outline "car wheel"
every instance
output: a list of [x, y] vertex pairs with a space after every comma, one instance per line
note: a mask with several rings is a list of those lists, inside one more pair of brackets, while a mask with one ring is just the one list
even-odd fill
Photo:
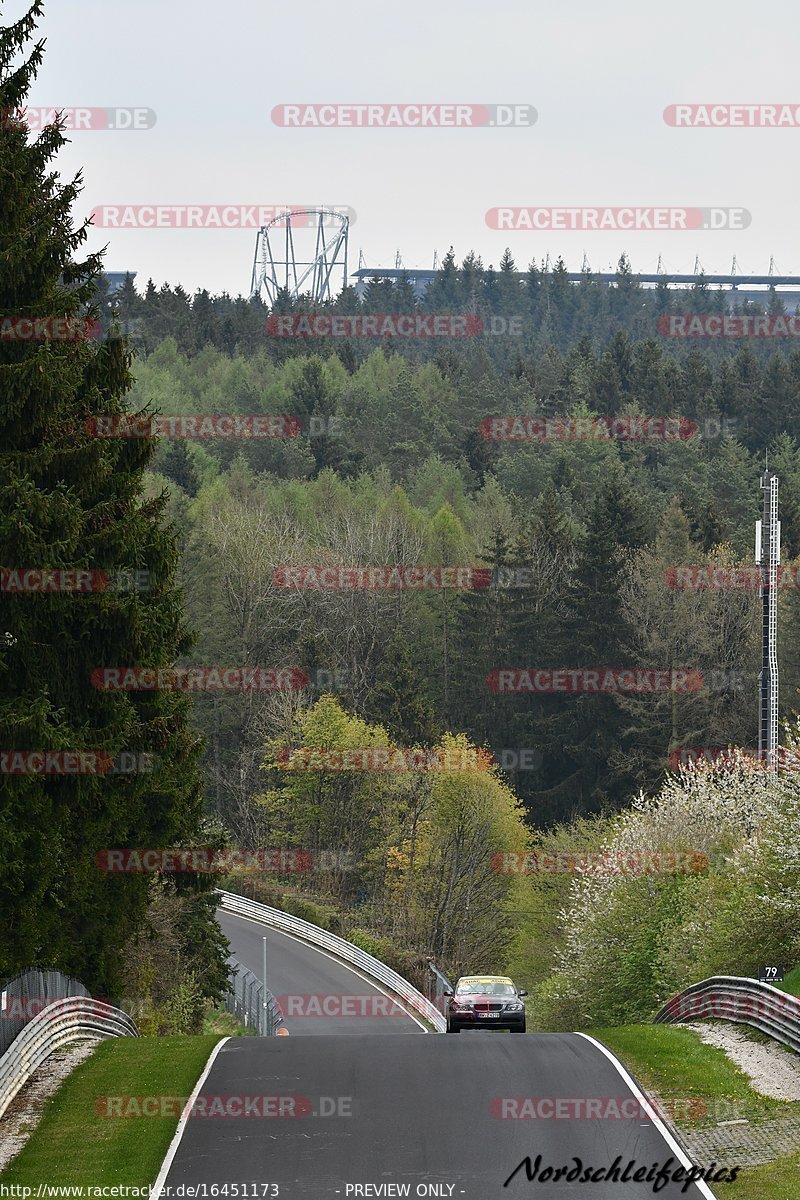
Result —
[[520, 1026], [516, 1026], [511, 1028], [510, 1032], [526, 1033], [526, 1025], [524, 1024]]
[[452, 1023], [453, 1022], [448, 1021], [447, 1026], [447, 1033], [460, 1033], [460, 1028]]

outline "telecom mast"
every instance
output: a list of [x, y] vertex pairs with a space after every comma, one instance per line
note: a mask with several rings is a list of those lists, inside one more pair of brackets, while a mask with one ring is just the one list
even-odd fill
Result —
[[759, 735], [759, 757], [772, 772], [777, 769], [778, 747], [778, 674], [777, 651], [777, 578], [780, 561], [780, 522], [778, 518], [778, 477], [766, 468], [761, 480], [763, 495], [763, 518], [756, 523], [755, 559], [760, 568], [760, 593], [762, 604], [762, 666], [759, 678], [760, 702]]

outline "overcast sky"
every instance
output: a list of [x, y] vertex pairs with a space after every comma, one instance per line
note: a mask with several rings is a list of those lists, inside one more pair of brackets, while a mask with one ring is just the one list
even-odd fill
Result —
[[[608, 269], [626, 250], [635, 270], [655, 270], [659, 254], [669, 271], [692, 271], [697, 255], [707, 272], [728, 272], [734, 253], [742, 272], [766, 272], [772, 254], [781, 272], [800, 274], [798, 128], [673, 128], [664, 121], [664, 108], [673, 103], [783, 103], [800, 110], [798, 6], [785, 0], [762, 6], [746, 0], [674, 0], [669, 4], [599, 0], [406, 0], [401, 4], [362, 0], [263, 2], [259, 0], [49, 0], [40, 32], [47, 40], [44, 65], [30, 99], [35, 106], [129, 106], [154, 110], [157, 120], [150, 130], [77, 130], [58, 160], [63, 175], [84, 169], [85, 190], [76, 215], [85, 216], [97, 205], [347, 205], [357, 213], [349, 241], [352, 268], [362, 250], [367, 266], [392, 265], [398, 249], [406, 266], [428, 266], [452, 244], [459, 260], [471, 249], [496, 266], [507, 245], [520, 268], [548, 254], [578, 271], [586, 254], [593, 270]], [[92, 231], [91, 249], [108, 244], [107, 269], [136, 271], [140, 289], [148, 281], [247, 293], [255, 236], [251, 229], [139, 229]], [[539, 117], [531, 128], [284, 128], [272, 122], [276, 104], [369, 103], [532, 104]], [[497, 206], [563, 206], [744, 207], [753, 218], [746, 230], [499, 231], [486, 227], [486, 212]], [[5, 25], [26, 10], [22, 0], [0, 0]]]

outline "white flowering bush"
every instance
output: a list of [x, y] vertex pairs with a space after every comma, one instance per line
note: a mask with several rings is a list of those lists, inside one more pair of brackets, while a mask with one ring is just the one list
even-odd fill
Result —
[[[800, 960], [800, 772], [782, 771], [775, 777], [737, 751], [724, 766], [701, 763], [679, 769], [653, 798], [642, 795], [612, 822], [602, 847], [608, 862], [624, 864], [617, 874], [589, 864], [573, 882], [561, 918], [561, 939], [552, 976], [537, 988], [537, 1018], [556, 1028], [647, 1021], [672, 993], [712, 973], [753, 974], [759, 962], [778, 961], [790, 966]], [[695, 870], [684, 873], [635, 873], [631, 865], [647, 863], [647, 855], [694, 855]], [[797, 729], [789, 741], [796, 745]]]

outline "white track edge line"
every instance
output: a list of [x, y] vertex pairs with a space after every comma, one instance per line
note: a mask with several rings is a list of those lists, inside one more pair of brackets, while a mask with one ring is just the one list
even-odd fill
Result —
[[421, 1019], [408, 1010], [402, 999], [385, 990], [379, 983], [371, 977], [363, 974], [353, 966], [311, 942], [298, 936], [276, 928], [256, 918], [240, 914], [221, 906], [223, 911], [230, 915], [255, 924], [261, 928], [269, 928], [271, 932], [278, 933], [291, 939], [302, 945], [310, 948], [316, 953], [321, 954], [337, 964], [344, 967], [372, 986], [382, 994], [402, 1008], [406, 1015], [418, 1025], [426, 1035], [429, 1031], [425, 1026]]
[[176, 1154], [194, 1104], [219, 1052], [231, 1037], [226, 1035], [213, 1048], [202, 1073], [179, 1119], [176, 1130], [158, 1174], [157, 1178], [150, 1191], [150, 1200], [159, 1200], [166, 1179]]
[[[623, 1063], [606, 1047], [596, 1039], [585, 1033], [577, 1033], [577, 1035], [587, 1040], [603, 1053], [613, 1065], [635, 1096], [644, 1106], [645, 1111], [652, 1113], [652, 1122], [683, 1166], [688, 1168], [696, 1166], [676, 1140], [655, 1109], [652, 1103], [646, 1097], [626, 1069]], [[704, 1180], [693, 1180], [694, 1184], [706, 1200], [717, 1200]]]

